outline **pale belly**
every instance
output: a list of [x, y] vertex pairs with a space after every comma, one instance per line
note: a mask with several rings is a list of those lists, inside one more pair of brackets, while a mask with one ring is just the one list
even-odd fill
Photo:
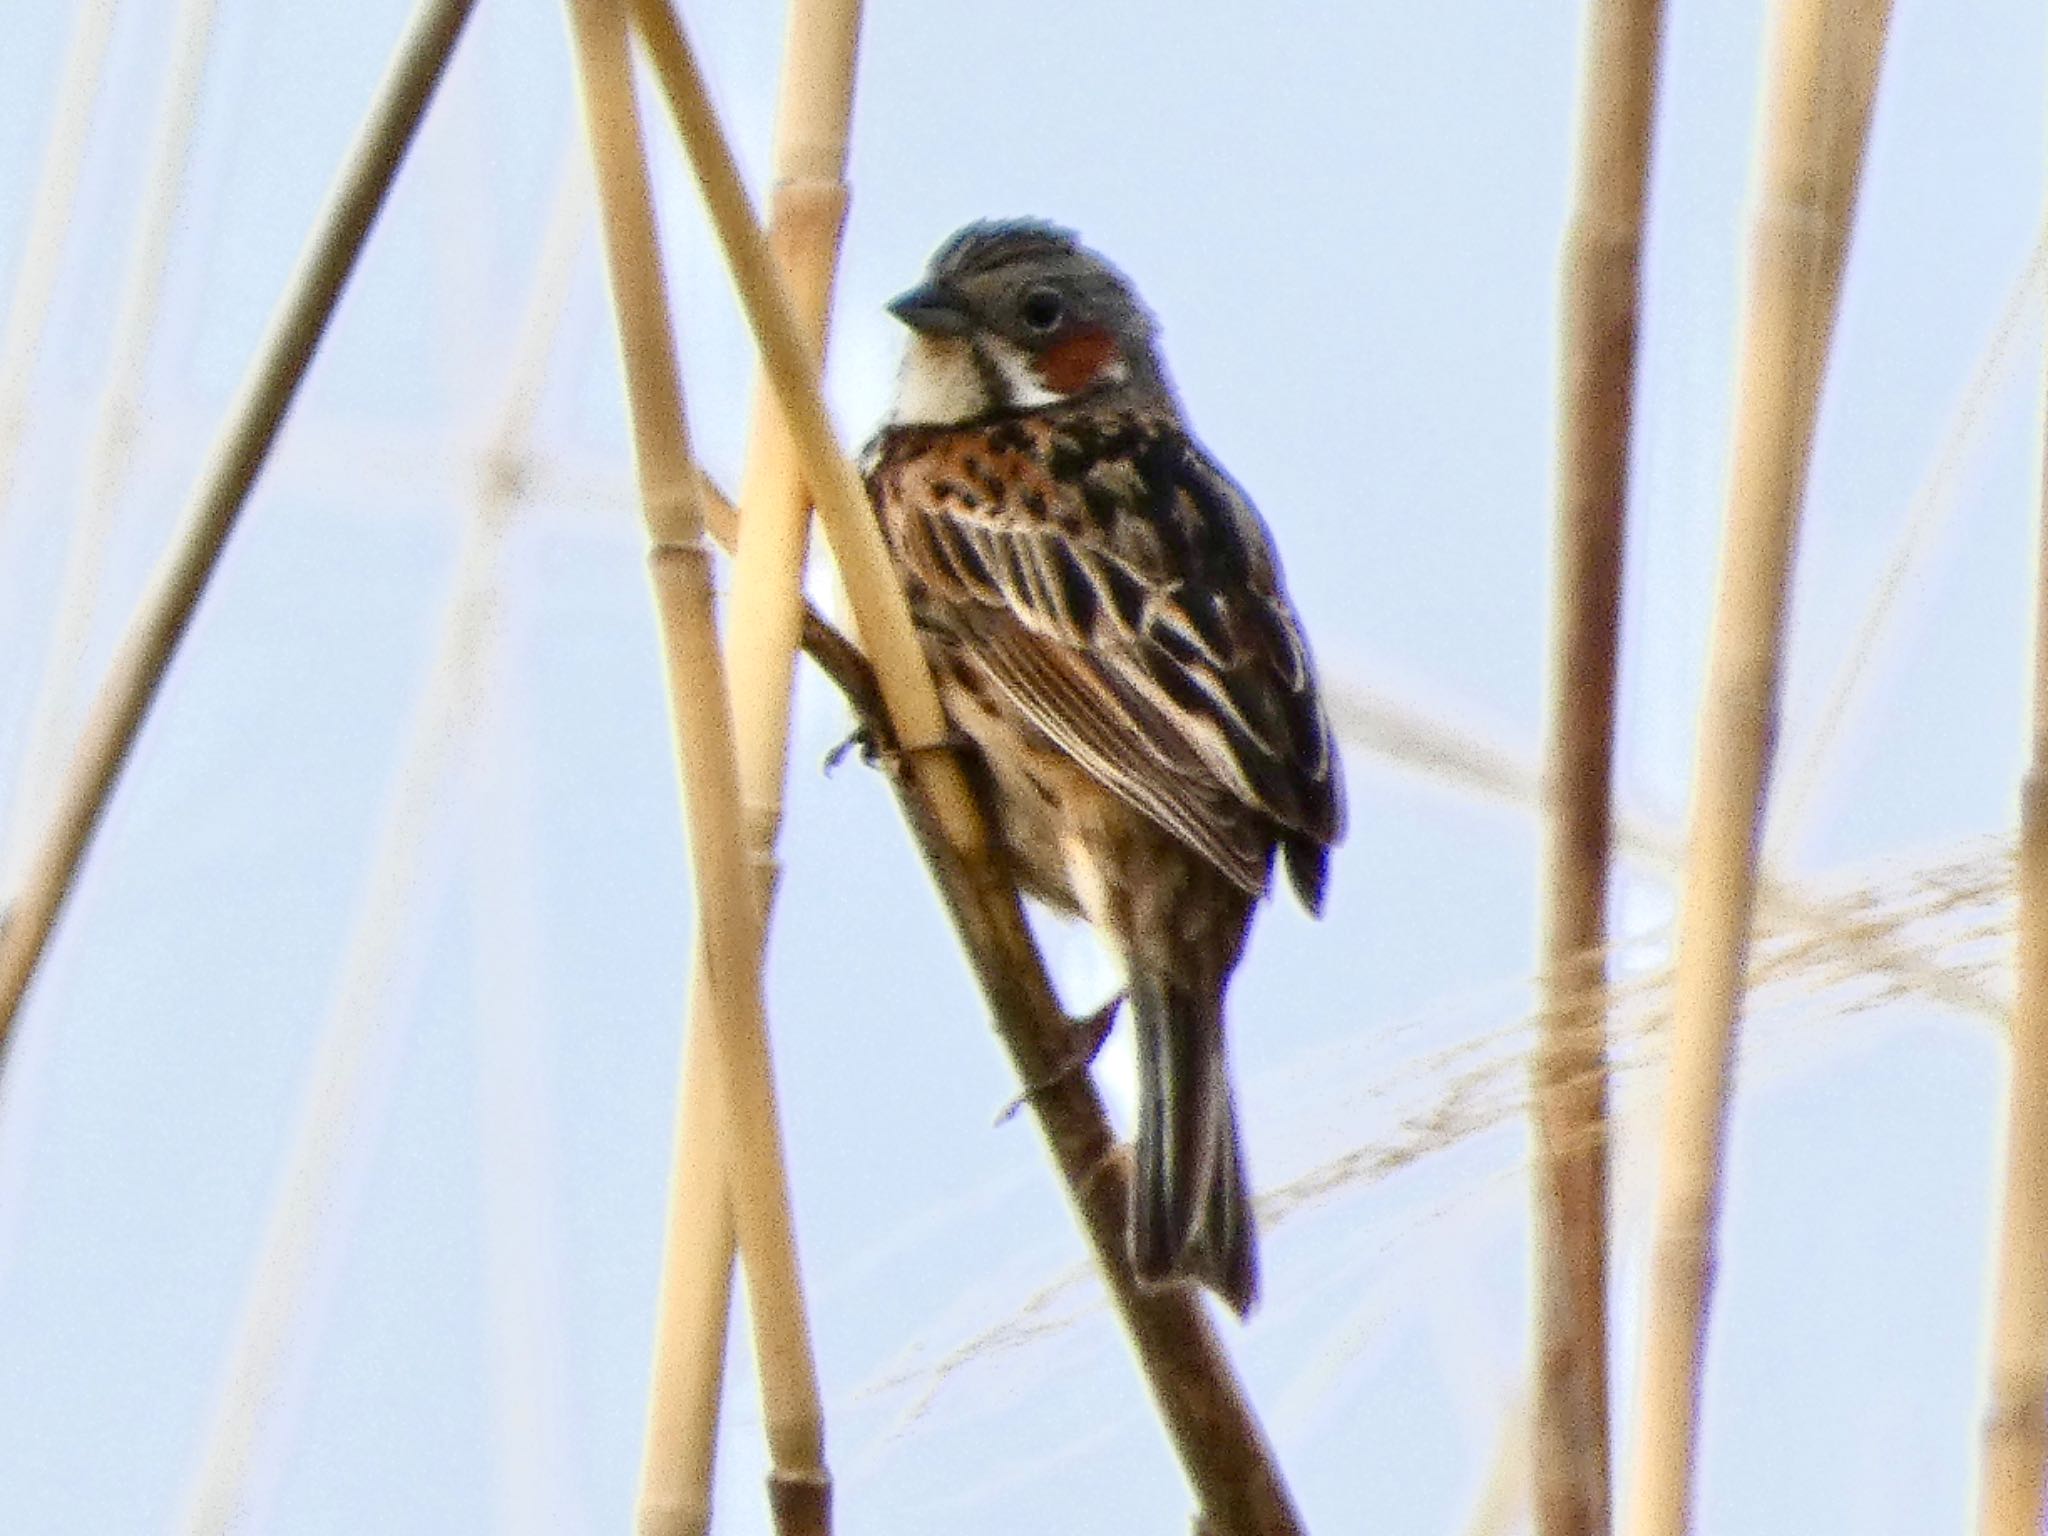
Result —
[[991, 707], [982, 686], [963, 685], [952, 667], [937, 668], [943, 701], [954, 726], [976, 746], [990, 796], [992, 810], [1012, 875], [1021, 890], [1065, 917], [1080, 917], [1107, 933], [1116, 930], [1108, 910], [1109, 892], [1098, 850], [1116, 831], [1103, 823], [1140, 819], [1092, 778], [1075, 761], [1027, 723]]

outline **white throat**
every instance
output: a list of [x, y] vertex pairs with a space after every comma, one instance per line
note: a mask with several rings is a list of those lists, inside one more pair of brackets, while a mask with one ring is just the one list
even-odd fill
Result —
[[1064, 397], [1047, 388], [1040, 380], [1026, 352], [1002, 337], [984, 337], [982, 343], [1001, 383], [1004, 399], [993, 399], [985, 374], [975, 355], [975, 342], [967, 338], [913, 334], [906, 350], [889, 419], [896, 426], [930, 426], [951, 425], [983, 417], [1001, 409], [1035, 409], [1059, 403]]
[[988, 414], [994, 407], [967, 338], [913, 334], [903, 358], [889, 420], [898, 426], [930, 426], [954, 424]]

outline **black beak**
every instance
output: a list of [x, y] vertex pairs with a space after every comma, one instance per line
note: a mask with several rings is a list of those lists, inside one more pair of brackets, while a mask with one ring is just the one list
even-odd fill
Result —
[[971, 327], [970, 316], [957, 296], [935, 283], [926, 283], [901, 294], [886, 306], [889, 312], [908, 327], [921, 334], [958, 337], [967, 334]]

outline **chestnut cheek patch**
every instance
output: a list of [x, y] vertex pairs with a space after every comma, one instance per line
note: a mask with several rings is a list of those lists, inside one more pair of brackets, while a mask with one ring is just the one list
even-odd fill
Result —
[[1110, 333], [1101, 327], [1083, 327], [1057, 341], [1042, 353], [1037, 364], [1037, 371], [1045, 386], [1058, 395], [1069, 397], [1094, 385], [1116, 356], [1116, 345]]

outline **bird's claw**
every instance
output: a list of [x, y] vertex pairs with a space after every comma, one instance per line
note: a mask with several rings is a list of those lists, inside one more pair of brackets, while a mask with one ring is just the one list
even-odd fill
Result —
[[884, 753], [875, 732], [868, 724], [859, 724], [824, 756], [822, 767], [826, 775], [834, 772], [850, 752], [858, 750], [863, 764], [869, 767], [875, 767]]
[[849, 753], [858, 750], [864, 766], [883, 768], [893, 773], [915, 759], [933, 754], [955, 755], [973, 748], [972, 739], [957, 731], [949, 729], [934, 742], [912, 747], [899, 746], [887, 731], [879, 731], [869, 723], [861, 723], [826, 755], [823, 766], [827, 774], [835, 770]]
[[1099, 1054], [1113, 1027], [1117, 1012], [1124, 1000], [1125, 993], [1119, 992], [1094, 1012], [1071, 1022], [1077, 1038], [1071, 1050], [1052, 1071], [1025, 1086], [1024, 1090], [1005, 1105], [994, 1121], [997, 1126], [1007, 1123], [1034, 1097], [1065, 1084], [1078, 1073], [1085, 1073]]

